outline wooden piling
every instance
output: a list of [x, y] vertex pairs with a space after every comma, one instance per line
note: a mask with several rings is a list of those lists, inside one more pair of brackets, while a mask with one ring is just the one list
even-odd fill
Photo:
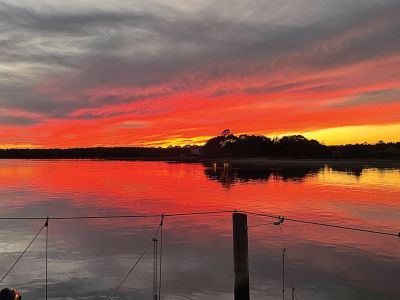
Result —
[[153, 238], [153, 300], [158, 300], [158, 294], [157, 296], [158, 286], [157, 281], [158, 277], [157, 273], [158, 269], [157, 258], [158, 258], [157, 254], [158, 248], [158, 240], [155, 238]]
[[234, 274], [235, 278], [234, 285], [234, 300], [250, 300], [249, 285], [249, 275], [248, 252], [248, 235], [247, 220], [247, 216], [248, 215], [236, 212], [232, 214], [233, 228], [233, 237], [234, 259]]

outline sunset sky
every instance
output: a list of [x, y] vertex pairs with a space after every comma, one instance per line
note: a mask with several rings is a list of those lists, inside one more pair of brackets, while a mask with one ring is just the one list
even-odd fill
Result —
[[0, 0], [0, 148], [16, 147], [164, 146], [200, 143], [228, 128], [234, 133], [264, 134], [271, 137], [289, 134], [300, 134], [331, 144], [386, 141], [400, 141], [400, 0], [259, 0], [235, 1], [182, 0], [156, 1], [145, 0], [79, 1], [35, 0], [30, 1]]

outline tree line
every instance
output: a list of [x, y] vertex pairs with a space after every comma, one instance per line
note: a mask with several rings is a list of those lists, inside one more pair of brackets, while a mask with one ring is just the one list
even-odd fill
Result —
[[251, 157], [258, 156], [277, 157], [332, 158], [400, 158], [400, 142], [394, 143], [386, 143], [382, 141], [375, 144], [361, 143], [363, 144], [352, 144], [332, 146], [325, 145], [314, 139], [308, 139], [301, 135], [284, 136], [280, 138], [269, 138], [265, 136], [255, 135], [241, 135], [237, 136], [233, 134], [227, 129], [222, 132], [219, 136], [212, 138], [206, 142], [202, 149], [202, 153], [206, 156], [213, 157], [223, 157], [227, 156], [240, 157]]
[[308, 139], [301, 135], [284, 136], [279, 138], [271, 138], [259, 135], [235, 135], [228, 129], [222, 132], [219, 136], [214, 137], [209, 140], [202, 146], [195, 146], [189, 145], [181, 147], [177, 146], [164, 148], [160, 147], [105, 147], [83, 148], [53, 149], [0, 149], [0, 158], [34, 158], [62, 159], [66, 158], [73, 159], [84, 159], [88, 158], [99, 159], [152, 158], [157, 159], [192, 157], [208, 157], [212, 158], [223, 157], [269, 157], [282, 158], [286, 157], [309, 158], [375, 158], [400, 159], [400, 142], [394, 143], [389, 143], [381, 142], [374, 144], [366, 144], [368, 143], [331, 146], [324, 145], [313, 139]]

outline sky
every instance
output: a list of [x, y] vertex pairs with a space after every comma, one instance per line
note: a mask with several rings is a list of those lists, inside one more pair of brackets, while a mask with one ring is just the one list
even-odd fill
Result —
[[272, 137], [300, 133], [328, 144], [400, 141], [400, 0], [226, 0], [222, 1], [194, 0], [153, 1], [149, 0], [77, 1], [38, 0], [32, 1], [0, 0], [0, 148], [23, 147], [158, 146], [200, 144], [228, 128], [235, 134], [260, 134]]

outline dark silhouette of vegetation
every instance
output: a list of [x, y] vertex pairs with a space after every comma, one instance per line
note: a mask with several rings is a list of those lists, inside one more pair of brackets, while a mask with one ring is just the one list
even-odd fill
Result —
[[287, 157], [302, 158], [363, 158], [396, 159], [400, 159], [400, 142], [394, 143], [388, 143], [380, 142], [376, 144], [362, 144], [331, 146], [326, 146], [313, 139], [309, 140], [303, 136], [299, 135], [286, 136], [272, 139], [264, 136], [254, 135], [242, 135], [236, 136], [228, 128], [218, 136], [212, 138], [206, 142], [204, 146], [193, 146], [189, 145], [182, 147], [155, 148], [141, 147], [106, 147], [84, 148], [56, 149], [6, 149], [0, 150], [0, 158], [65, 159], [140, 159], [193, 158], [244, 157], [260, 157], [283, 158]]
[[222, 135], [209, 140], [203, 147], [203, 152], [205, 156], [213, 157], [228, 156], [271, 156], [294, 157], [324, 157], [329, 156], [330, 152], [328, 147], [321, 144], [315, 140], [309, 140], [300, 135], [286, 136], [279, 138], [271, 139], [265, 136], [245, 135], [236, 136], [232, 134], [228, 135]]
[[226, 156], [264, 156], [273, 154], [273, 150], [274, 142], [269, 138], [264, 136], [246, 135], [241, 135], [238, 137], [232, 134], [227, 135], [223, 135], [215, 137], [211, 139], [203, 146], [202, 151], [205, 156], [213, 157]]
[[375, 144], [367, 144], [367, 143], [351, 145], [351, 144], [347, 145], [331, 146], [329, 148], [333, 157], [337, 157], [352, 158], [374, 158], [391, 159], [400, 158], [400, 142], [394, 143], [385, 143], [381, 141]]
[[93, 148], [80, 148], [58, 149], [10, 149], [0, 150], [0, 158], [29, 158], [34, 159], [38, 158], [55, 159], [102, 159], [150, 158], [160, 158], [160, 159], [172, 157], [178, 157], [184, 155], [188, 155], [190, 150], [188, 147], [149, 148], [143, 147], [97, 147]]
[[247, 135], [236, 136], [229, 130], [224, 130], [221, 135], [211, 139], [203, 146], [202, 151], [203, 155], [207, 157], [253, 157], [257, 156], [280, 157], [315, 158], [384, 158], [393, 159], [400, 158], [400, 142], [396, 143], [388, 143], [380, 142], [376, 144], [359, 144], [351, 145], [329, 146], [324, 145], [313, 139], [310, 140], [301, 135], [283, 136], [285, 137], [271, 139], [265, 136]]

